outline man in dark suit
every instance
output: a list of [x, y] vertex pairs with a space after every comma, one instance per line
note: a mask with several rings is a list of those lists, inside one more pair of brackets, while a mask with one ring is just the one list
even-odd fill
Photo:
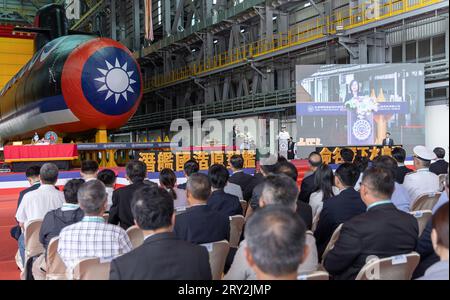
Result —
[[229, 178], [229, 182], [232, 183], [236, 184], [240, 186], [243, 193], [244, 200], [248, 201], [251, 197], [251, 193], [247, 190], [247, 186], [249, 185], [253, 178], [253, 176], [248, 174], [244, 173], [243, 169], [244, 165], [244, 161], [242, 155], [233, 155], [230, 160], [230, 163], [231, 169], [233, 173], [231, 177]]
[[147, 176], [147, 168], [144, 162], [138, 161], [131, 161], [126, 166], [126, 178], [132, 184], [118, 189], [113, 192], [112, 201], [113, 203], [110, 209], [109, 216], [109, 223], [117, 225], [118, 223], [125, 230], [134, 224], [134, 222], [131, 210], [131, 203], [134, 193], [142, 187], [147, 186], [144, 182]]
[[392, 147], [394, 144], [394, 140], [391, 138], [389, 137], [391, 136], [390, 132], [387, 132], [386, 135], [385, 139], [383, 139], [382, 144], [382, 146], [387, 146]]
[[393, 158], [397, 161], [398, 167], [396, 168], [395, 175], [395, 181], [400, 184], [403, 184], [405, 176], [409, 173], [413, 172], [413, 170], [405, 166], [404, 161], [405, 163], [406, 156], [406, 152], [403, 148], [399, 147], [392, 149], [392, 154]]
[[362, 199], [367, 207], [367, 211], [345, 222], [341, 230], [339, 238], [334, 247], [325, 258], [324, 267], [335, 279], [346, 280], [353, 280], [361, 269], [367, 262], [368, 257], [373, 256], [381, 258], [411, 253], [415, 249], [418, 238], [418, 223], [414, 216], [397, 209], [390, 200], [395, 187], [393, 177], [389, 170], [378, 168], [370, 168], [364, 174], [360, 191]]
[[[184, 165], [184, 174], [187, 180], [192, 174], [199, 172], [199, 166], [198, 162], [192, 159], [190, 160], [188, 160]], [[186, 183], [181, 184], [177, 185], [177, 188], [185, 190], [186, 188]]]
[[287, 158], [288, 160], [292, 160], [295, 159], [296, 150], [295, 146], [296, 148], [295, 142], [294, 142], [292, 137], [290, 137], [290, 139], [288, 141], [288, 145]]
[[219, 164], [215, 164], [210, 167], [208, 172], [208, 176], [212, 187], [212, 192], [209, 198], [207, 203], [210, 208], [223, 214], [227, 216], [241, 215], [243, 214], [242, 207], [240, 203], [239, 198], [233, 195], [225, 193], [224, 189], [228, 181], [229, 175], [228, 171], [224, 166]]
[[430, 166], [429, 170], [437, 175], [446, 174], [448, 173], [449, 165], [449, 163], [445, 161], [445, 149], [444, 149], [440, 147], [436, 147], [433, 151], [436, 155], [437, 156], [437, 160], [433, 163]]
[[[26, 189], [21, 191], [19, 194], [18, 202], [17, 207], [18, 208], [22, 200], [24, 195], [31, 191], [33, 191], [39, 188], [40, 186], [40, 166], [31, 166], [26, 170], [25, 175], [30, 185], [31, 186]], [[17, 240], [20, 237], [21, 233], [21, 229], [19, 225], [17, 225], [10, 229], [11, 238], [12, 237]]]
[[206, 248], [177, 239], [172, 231], [175, 218], [173, 200], [166, 190], [156, 187], [146, 187], [135, 193], [132, 205], [132, 210], [136, 225], [144, 232], [144, 243], [132, 251], [117, 258], [111, 262], [110, 276], [111, 280], [212, 280], [208, 252]]
[[338, 167], [335, 173], [335, 184], [339, 189], [341, 191], [339, 195], [330, 198], [324, 202], [323, 207], [319, 217], [319, 221], [316, 230], [314, 234], [316, 239], [319, 257], [321, 257], [334, 231], [339, 225], [360, 214], [366, 212], [366, 206], [362, 201], [359, 193], [355, 191], [354, 187], [360, 175], [360, 171], [354, 164], [344, 163]]
[[311, 152], [309, 156], [308, 161], [310, 168], [310, 172], [309, 174], [305, 174], [305, 176], [302, 181], [301, 187], [300, 189], [299, 200], [306, 203], [309, 203], [309, 199], [315, 188], [314, 181], [314, 177], [315, 173], [318, 168], [322, 163], [322, 158], [320, 154], [314, 151], [315, 152]]
[[196, 173], [189, 177], [186, 188], [188, 202], [189, 206], [185, 213], [177, 214], [174, 229], [175, 235], [180, 239], [196, 244], [201, 244], [214, 242], [224, 240], [229, 240], [230, 236], [230, 225], [229, 218], [225, 215], [212, 209], [207, 205], [207, 201], [211, 193], [211, 185], [207, 175], [200, 173]]

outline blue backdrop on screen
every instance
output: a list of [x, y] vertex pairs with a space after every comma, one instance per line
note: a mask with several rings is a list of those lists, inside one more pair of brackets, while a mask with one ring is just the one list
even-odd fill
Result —
[[395, 143], [403, 145], [410, 154], [414, 145], [425, 143], [425, 134], [424, 121], [425, 117], [424, 64], [369, 64], [367, 65], [300, 65], [296, 67], [297, 133], [298, 151], [302, 157], [316, 146], [380, 145], [389, 131]]

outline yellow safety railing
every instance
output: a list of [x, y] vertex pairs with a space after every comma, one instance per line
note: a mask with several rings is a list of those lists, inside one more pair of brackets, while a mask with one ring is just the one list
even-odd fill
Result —
[[387, 2], [376, 7], [364, 5], [335, 10], [330, 16], [320, 17], [297, 24], [286, 33], [275, 34], [271, 39], [265, 38], [249, 44], [245, 44], [230, 51], [223, 52], [212, 57], [204, 60], [199, 63], [194, 63], [168, 73], [155, 76], [149, 79], [145, 84], [145, 90], [150, 90], [162, 87], [180, 81], [188, 79], [193, 76], [223, 68], [235, 64], [245, 62], [250, 59], [258, 57], [324, 37], [328, 34], [335, 34], [337, 26], [343, 26], [344, 30], [350, 29], [421, 8], [426, 6], [445, 1], [443, 0], [388, 0]]

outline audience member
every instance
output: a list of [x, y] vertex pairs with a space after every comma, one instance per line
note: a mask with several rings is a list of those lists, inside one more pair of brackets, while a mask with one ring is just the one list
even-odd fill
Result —
[[249, 221], [246, 227], [245, 232], [247, 239], [247, 245], [245, 249], [247, 262], [256, 274], [256, 278], [260, 280], [296, 280], [298, 267], [307, 256], [307, 247], [305, 247], [305, 227], [299, 216], [287, 208], [279, 206], [272, 206], [256, 212]]
[[315, 232], [319, 257], [321, 257], [335, 229], [342, 223], [347, 221], [353, 217], [365, 212], [366, 207], [362, 201], [359, 193], [354, 188], [360, 174], [359, 170], [353, 163], [342, 163], [337, 169], [335, 173], [335, 184], [340, 191], [339, 195], [330, 198], [323, 203], [323, 207], [319, 217], [317, 228]]
[[[285, 175], [270, 175], [263, 181], [263, 192], [260, 199], [260, 207], [257, 211], [265, 209], [270, 206], [281, 206], [286, 207], [296, 212], [298, 190], [296, 183], [290, 178]], [[257, 277], [255, 273], [246, 261], [245, 254], [245, 250], [247, 243], [244, 239], [240, 244], [240, 245], [236, 253], [232, 264], [224, 279], [229, 280], [253, 280]], [[314, 236], [308, 232], [306, 235], [306, 243], [309, 254], [298, 268], [298, 274], [308, 273], [316, 270], [318, 263], [317, 253]]]
[[340, 150], [340, 154], [342, 159], [344, 163], [353, 163], [353, 162], [355, 155], [354, 151], [352, 149], [348, 148], [344, 148]]
[[419, 279], [424, 280], [449, 280], [449, 203], [447, 202], [436, 211], [432, 218], [432, 231], [431, 236], [432, 244], [435, 252], [439, 257], [441, 259], [426, 270], [424, 276]]
[[[394, 191], [391, 198], [392, 203], [397, 207], [397, 209], [401, 210], [405, 212], [410, 212], [411, 200], [408, 193], [401, 183], [395, 182], [395, 186]], [[382, 168], [389, 171], [392, 175], [395, 181], [396, 174], [397, 164], [394, 158], [389, 156], [385, 155], [384, 156], [380, 156], [375, 159], [373, 163], [373, 167]]]
[[[199, 166], [198, 162], [192, 159], [190, 160], [188, 160], [184, 165], [184, 174], [186, 178], [186, 180], [188, 180], [191, 175], [199, 172], [200, 167]], [[186, 189], [186, 186], [187, 182], [186, 183], [180, 184], [177, 187], [184, 190]]]
[[326, 164], [324, 164], [319, 167], [315, 173], [314, 180], [314, 188], [313, 192], [310, 197], [309, 203], [312, 209], [313, 219], [320, 214], [323, 204], [326, 200], [331, 198], [339, 194], [339, 190], [334, 184], [334, 177], [333, 170]]
[[334, 247], [326, 256], [324, 262], [324, 268], [337, 280], [354, 280], [360, 269], [366, 264], [368, 256], [376, 256], [380, 258], [409, 253], [415, 249], [418, 237], [418, 224], [414, 216], [397, 209], [390, 200], [395, 187], [393, 174], [388, 170], [381, 168], [370, 168], [364, 174], [360, 193], [362, 199], [367, 207], [367, 212], [354, 217], [344, 223], [337, 241]]
[[360, 172], [360, 176], [356, 184], [355, 185], [355, 190], [358, 191], [360, 190], [360, 185], [364, 171], [369, 167], [370, 159], [366, 156], [364, 156], [364, 157], [358, 154], [359, 155], [356, 155], [353, 162]]
[[414, 154], [414, 163], [416, 170], [415, 172], [406, 175], [403, 184], [408, 193], [411, 200], [413, 202], [420, 196], [427, 193], [433, 193], [439, 191], [439, 179], [437, 175], [429, 171], [429, 169], [431, 162], [436, 156], [434, 153], [423, 146], [417, 146], [413, 148]]
[[[309, 204], [298, 199], [297, 204], [297, 212], [305, 223], [308, 230], [310, 230], [312, 226], [312, 218], [313, 220], [312, 209]], [[295, 184], [297, 182], [298, 174], [297, 168], [291, 162], [285, 161], [287, 162], [278, 163], [275, 168], [275, 174], [283, 174], [294, 180]]]
[[45, 163], [40, 170], [40, 176], [41, 184], [38, 189], [29, 192], [24, 195], [16, 213], [16, 218], [22, 230], [22, 234], [19, 238], [19, 248], [22, 261], [25, 266], [25, 249], [23, 232], [28, 222], [35, 220], [42, 220], [49, 211], [59, 208], [64, 204], [64, 194], [55, 187], [58, 177], [58, 169], [56, 165], [52, 163]]
[[98, 161], [90, 160], [85, 160], [81, 162], [81, 169], [80, 173], [83, 180], [84, 179], [87, 183], [87, 181], [96, 180], [97, 178], [97, 174], [99, 170], [99, 166], [97, 162]]
[[208, 199], [211, 194], [211, 185], [207, 175], [201, 173], [191, 174], [188, 180], [186, 188], [188, 204], [189, 206], [185, 212], [177, 215], [174, 228], [174, 232], [178, 238], [196, 244], [201, 244], [214, 242], [224, 240], [229, 240], [230, 234], [230, 223], [228, 217], [210, 208], [207, 204]]
[[433, 151], [435, 154], [437, 158], [435, 162], [430, 165], [430, 172], [437, 174], [435, 175], [447, 174], [449, 169], [449, 163], [445, 161], [445, 149], [440, 147], [436, 147]]
[[116, 181], [116, 173], [112, 170], [108, 169], [104, 169], [97, 173], [97, 179], [99, 180], [105, 185], [107, 194], [107, 201], [108, 205], [107, 207], [107, 211], [109, 211], [112, 205], [112, 198]]
[[245, 173], [243, 170], [244, 166], [244, 160], [242, 156], [243, 155], [233, 155], [230, 159], [230, 163], [231, 169], [233, 173], [231, 177], [229, 178], [229, 182], [232, 183], [239, 185], [243, 193], [243, 199], [247, 201], [251, 198], [251, 191], [250, 191], [246, 189], [252, 180], [253, 176]]
[[[39, 176], [40, 170], [40, 166], [32, 166], [26, 169], [25, 175], [30, 185], [31, 186], [23, 190], [19, 193], [17, 208], [19, 207], [24, 195], [39, 188], [40, 186], [40, 180]], [[11, 236], [15, 239], [18, 240], [21, 234], [21, 228], [18, 223], [17, 225], [10, 229]]]
[[135, 193], [132, 205], [132, 211], [136, 225], [144, 232], [144, 244], [131, 251], [113, 260], [111, 264], [110, 280], [212, 280], [208, 253], [205, 247], [195, 245], [177, 239], [173, 232], [173, 227], [175, 220], [173, 195], [169, 194], [164, 188], [145, 187]]
[[226, 216], [243, 215], [242, 207], [239, 200], [236, 196], [231, 195], [224, 192], [224, 188], [229, 180], [229, 173], [225, 166], [219, 164], [215, 164], [210, 167], [208, 173], [209, 178], [212, 188], [212, 192], [207, 202], [208, 206], [212, 209], [221, 213]]
[[395, 179], [397, 183], [402, 184], [403, 184], [405, 176], [409, 173], [413, 172], [413, 170], [405, 166], [406, 152], [403, 148], [399, 147], [397, 147], [392, 150], [392, 156], [397, 162], [397, 167], [395, 173]]
[[131, 203], [134, 193], [139, 189], [145, 186], [144, 180], [147, 176], [147, 168], [146, 164], [140, 161], [132, 161], [126, 164], [126, 178], [132, 184], [118, 189], [114, 191], [112, 199], [113, 203], [110, 209], [109, 223], [114, 224], [119, 224], [124, 229], [126, 229], [134, 224], [133, 218], [131, 210]]
[[309, 174], [306, 174], [302, 181], [300, 190], [299, 199], [301, 201], [308, 204], [310, 196], [314, 190], [315, 186], [314, 185], [314, 177], [316, 170], [320, 167], [322, 163], [322, 159], [321, 155], [317, 152], [312, 152], [309, 156], [308, 160], [310, 172]]
[[177, 179], [175, 172], [172, 170], [167, 168], [160, 171], [159, 180], [161, 187], [168, 191], [174, 203], [174, 207], [177, 208], [186, 207], [187, 205], [186, 191], [176, 187]]
[[107, 196], [104, 184], [98, 180], [93, 180], [83, 184], [78, 191], [78, 199], [80, 207], [84, 213], [83, 219], [79, 222], [64, 228], [60, 233], [58, 247], [58, 253], [67, 268], [69, 277], [77, 263], [81, 260], [85, 258], [97, 257], [103, 260], [110, 260], [120, 255], [127, 253], [132, 249], [132, 245], [125, 231], [121, 227], [114, 225], [105, 223], [103, 216], [107, 203]]

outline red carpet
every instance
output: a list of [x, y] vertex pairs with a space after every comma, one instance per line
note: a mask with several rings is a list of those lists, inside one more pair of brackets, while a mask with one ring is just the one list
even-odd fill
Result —
[[19, 279], [20, 272], [15, 263], [15, 255], [17, 251], [17, 241], [10, 237], [10, 228], [15, 225], [15, 220], [14, 216], [16, 209], [18, 195], [19, 191], [17, 190], [4, 190], [0, 190], [0, 280], [18, 280]]

